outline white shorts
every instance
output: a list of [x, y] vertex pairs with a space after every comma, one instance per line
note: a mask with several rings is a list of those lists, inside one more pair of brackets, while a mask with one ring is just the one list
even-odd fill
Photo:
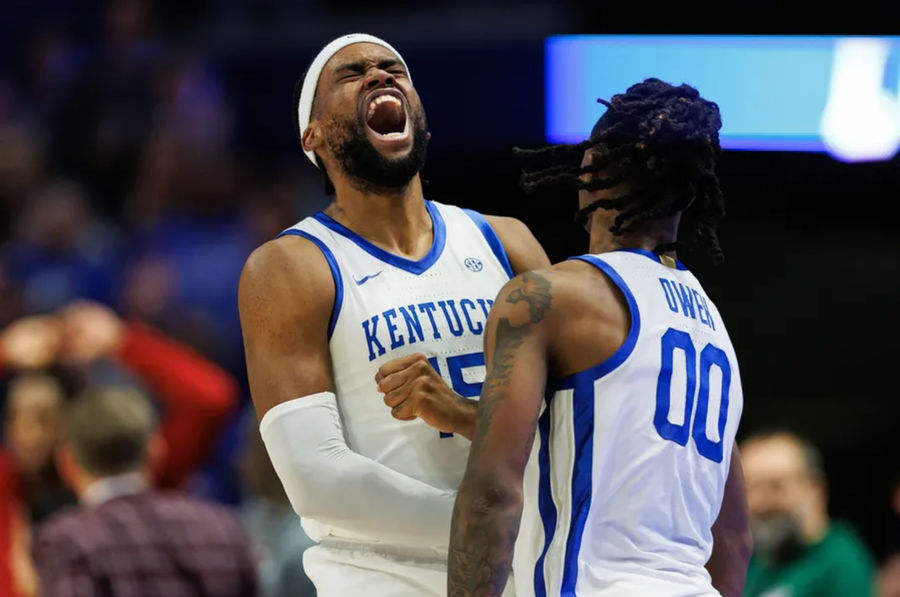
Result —
[[[382, 554], [376, 552], [316, 545], [306, 550], [303, 556], [303, 564], [306, 573], [316, 586], [317, 597], [446, 597], [447, 568], [445, 563], [423, 559]], [[514, 597], [513, 584], [510, 578], [503, 597]]]

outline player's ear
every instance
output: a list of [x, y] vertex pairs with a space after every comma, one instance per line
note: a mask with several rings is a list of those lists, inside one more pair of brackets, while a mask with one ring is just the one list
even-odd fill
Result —
[[303, 133], [301, 139], [301, 143], [304, 151], [312, 151], [314, 152], [324, 144], [324, 133], [318, 122], [312, 120]]

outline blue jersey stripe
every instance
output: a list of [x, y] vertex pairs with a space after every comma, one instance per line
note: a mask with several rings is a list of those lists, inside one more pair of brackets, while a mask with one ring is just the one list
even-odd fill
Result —
[[468, 215], [478, 227], [499, 262], [510, 278], [514, 277], [514, 273], [512, 269], [506, 252], [501, 241], [493, 228], [483, 215], [475, 211], [468, 209], [461, 210]]
[[293, 229], [288, 229], [277, 236], [294, 235], [299, 236], [311, 241], [321, 250], [327, 261], [332, 275], [335, 287], [335, 297], [328, 329], [328, 338], [330, 340], [342, 306], [343, 290], [342, 278], [340, 272], [337, 262], [331, 250], [318, 238], [304, 231]]
[[[599, 269], [612, 280], [624, 295], [629, 308], [631, 321], [628, 335], [622, 345], [609, 359], [584, 371], [550, 381], [548, 385], [548, 394], [567, 389], [573, 389], [573, 423], [575, 451], [571, 485], [571, 516], [562, 573], [561, 596], [574, 596], [578, 577], [578, 560], [585, 527], [590, 508], [592, 493], [594, 414], [595, 403], [594, 382], [614, 370], [625, 361], [634, 349], [640, 332], [641, 319], [637, 303], [629, 287], [611, 265], [591, 255], [572, 258], [584, 261]], [[549, 497], [549, 446], [546, 463], [539, 457], [541, 480], [547, 477], [547, 491]], [[543, 558], [549, 547], [549, 538], [539, 562], [542, 583], [543, 579]], [[556, 526], [555, 506], [552, 513], [552, 529]], [[545, 534], [549, 523], [542, 510]], [[541, 497], [545, 489], [541, 484]], [[549, 416], [547, 422], [549, 437]]]
[[544, 547], [536, 563], [534, 573], [534, 589], [535, 597], [547, 597], [544, 567], [544, 562], [556, 529], [557, 517], [556, 507], [552, 495], [550, 472], [550, 417], [552, 398], [552, 394], [548, 393], [546, 397], [546, 407], [538, 422], [538, 429], [541, 443], [538, 454], [539, 480], [538, 509], [542, 520], [545, 540]]
[[623, 294], [629, 308], [631, 321], [628, 335], [622, 345], [614, 354], [605, 361], [586, 370], [555, 381], [548, 385], [556, 389], [575, 388], [575, 380], [582, 376], [594, 379], [604, 376], [612, 371], [624, 362], [634, 349], [640, 332], [641, 319], [637, 303], [630, 289], [625, 282], [612, 266], [592, 255], [584, 255], [570, 258], [587, 262], [600, 270], [612, 280]]
[[580, 376], [573, 391], [573, 420], [575, 453], [573, 467], [571, 491], [571, 518], [567, 540], [561, 590], [563, 596], [575, 596], [578, 571], [578, 561], [585, 525], [590, 509], [592, 494], [594, 412], [594, 376]]
[[317, 213], [312, 217], [328, 228], [352, 241], [362, 249], [374, 257], [390, 265], [417, 275], [422, 274], [435, 264], [443, 252], [446, 242], [446, 226], [440, 211], [432, 201], [425, 201], [426, 208], [432, 220], [433, 226], [433, 240], [431, 248], [427, 254], [417, 261], [395, 255], [375, 245], [368, 240], [338, 222], [323, 212]]

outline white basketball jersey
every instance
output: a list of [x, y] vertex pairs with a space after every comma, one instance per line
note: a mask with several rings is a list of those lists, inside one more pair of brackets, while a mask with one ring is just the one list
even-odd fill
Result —
[[720, 314], [695, 277], [678, 262], [669, 267], [650, 251], [628, 250], [578, 257], [600, 269], [622, 290], [631, 312], [631, 329], [622, 347], [606, 362], [566, 378], [549, 381], [531, 458], [525, 472], [524, 512], [514, 558], [514, 568], [517, 596], [591, 596], [690, 597], [718, 595], [704, 567], [712, 550], [711, 528], [719, 512], [743, 402], [737, 359]]
[[[329, 343], [337, 401], [347, 444], [352, 450], [401, 473], [440, 489], [457, 490], [465, 470], [470, 443], [465, 437], [438, 432], [421, 421], [402, 422], [393, 418], [376, 387], [375, 373], [387, 361], [421, 351], [454, 391], [466, 398], [478, 398], [485, 375], [483, 341], [487, 315], [500, 288], [513, 276], [505, 251], [491, 226], [479, 213], [426, 200], [426, 206], [433, 223], [433, 246], [418, 262], [403, 258], [381, 249], [321, 212], [304, 220], [283, 233], [307, 237], [321, 249], [330, 265], [335, 284], [335, 300], [329, 328]], [[361, 537], [349, 529], [327, 528], [305, 518], [304, 526], [317, 541], [328, 535], [356, 539], [378, 540], [378, 537]]]

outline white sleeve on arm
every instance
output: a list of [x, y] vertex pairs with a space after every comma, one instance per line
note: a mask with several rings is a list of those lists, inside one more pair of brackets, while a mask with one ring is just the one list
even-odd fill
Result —
[[265, 413], [260, 424], [260, 431], [275, 470], [295, 511], [303, 517], [345, 529], [389, 543], [434, 547], [447, 545], [450, 533], [450, 523], [456, 492], [437, 489], [354, 452], [347, 446], [343, 434], [335, 395], [329, 391], [280, 403]]

